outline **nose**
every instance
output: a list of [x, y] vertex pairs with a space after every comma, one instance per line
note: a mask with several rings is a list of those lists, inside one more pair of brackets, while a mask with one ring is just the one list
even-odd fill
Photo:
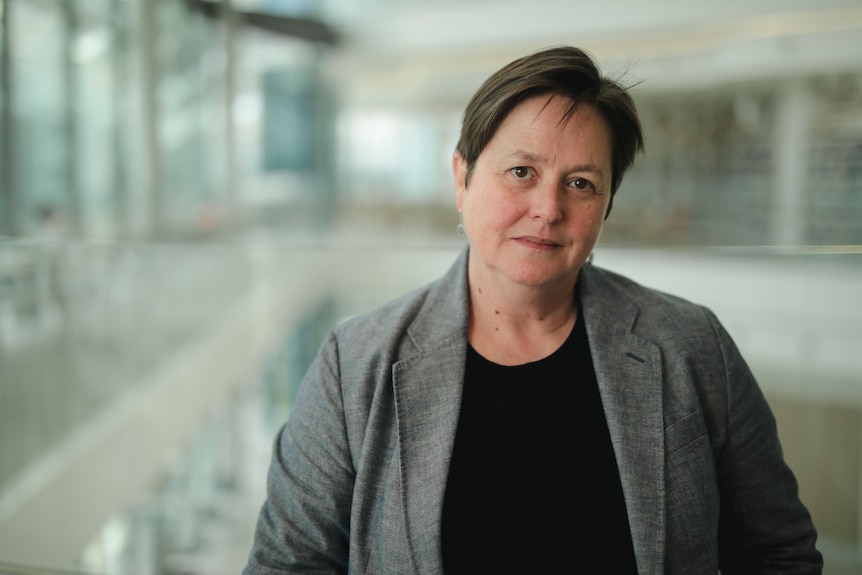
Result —
[[550, 224], [558, 222], [563, 218], [563, 211], [561, 201], [561, 194], [564, 192], [555, 184], [537, 186], [534, 190], [534, 195], [531, 206], [531, 218]]

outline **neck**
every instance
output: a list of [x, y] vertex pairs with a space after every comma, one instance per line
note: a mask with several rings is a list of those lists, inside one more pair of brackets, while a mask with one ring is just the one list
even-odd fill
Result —
[[551, 354], [565, 341], [574, 325], [578, 313], [575, 291], [576, 276], [567, 282], [562, 282], [558, 285], [526, 286], [503, 281], [496, 282], [471, 271], [470, 276], [471, 307], [468, 340], [478, 352], [489, 360], [506, 365], [515, 365], [541, 359]]

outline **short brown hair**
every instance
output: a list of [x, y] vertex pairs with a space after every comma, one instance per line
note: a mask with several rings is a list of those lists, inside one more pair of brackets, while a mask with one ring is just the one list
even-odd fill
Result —
[[596, 64], [586, 52], [574, 47], [562, 46], [547, 49], [518, 59], [503, 67], [486, 80], [473, 97], [465, 110], [460, 137], [456, 149], [465, 159], [467, 166], [466, 177], [468, 181], [479, 155], [491, 139], [506, 116], [520, 103], [535, 96], [546, 95], [558, 95], [570, 99], [572, 103], [563, 119], [568, 119], [580, 104], [591, 104], [607, 123], [611, 134], [612, 157], [611, 200], [607, 209], [609, 214], [613, 199], [625, 173], [631, 166], [637, 153], [644, 150], [644, 137], [634, 102], [627, 89], [617, 82], [602, 76]]

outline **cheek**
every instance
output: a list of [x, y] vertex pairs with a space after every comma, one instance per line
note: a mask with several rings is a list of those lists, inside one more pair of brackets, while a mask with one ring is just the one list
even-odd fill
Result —
[[515, 194], [505, 193], [498, 193], [492, 202], [487, 205], [489, 216], [494, 218], [497, 223], [501, 225], [509, 225], [514, 223], [521, 219], [529, 211], [527, 206], [524, 201]]
[[509, 225], [515, 222], [519, 219], [519, 211], [517, 206], [511, 202], [500, 202], [494, 207], [493, 216], [495, 220], [499, 225], [504, 226]]
[[522, 211], [518, 203], [508, 199], [502, 194], [476, 194], [475, 190], [466, 193], [465, 198], [471, 199], [469, 207], [464, 212], [466, 217], [476, 224], [476, 228], [481, 232], [504, 228], [517, 222], [521, 216]]
[[579, 231], [582, 235], [590, 235], [598, 233], [602, 228], [604, 221], [604, 212], [599, 205], [593, 209], [587, 209], [575, 210], [575, 214], [571, 221], [574, 228]]

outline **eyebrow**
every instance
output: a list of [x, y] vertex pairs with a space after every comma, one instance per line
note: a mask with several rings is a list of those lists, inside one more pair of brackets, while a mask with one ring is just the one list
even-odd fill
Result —
[[[503, 158], [518, 158], [530, 162], [541, 162], [545, 160], [544, 156], [524, 149], [518, 149], [510, 153], [504, 154]], [[599, 175], [604, 176], [604, 171], [598, 166], [591, 163], [590, 163], [573, 166], [570, 171], [582, 171], [591, 172]]]
[[529, 161], [543, 161], [544, 157], [539, 154], [525, 150], [521, 149], [517, 149], [511, 153], [505, 155], [506, 158], [520, 158]]

